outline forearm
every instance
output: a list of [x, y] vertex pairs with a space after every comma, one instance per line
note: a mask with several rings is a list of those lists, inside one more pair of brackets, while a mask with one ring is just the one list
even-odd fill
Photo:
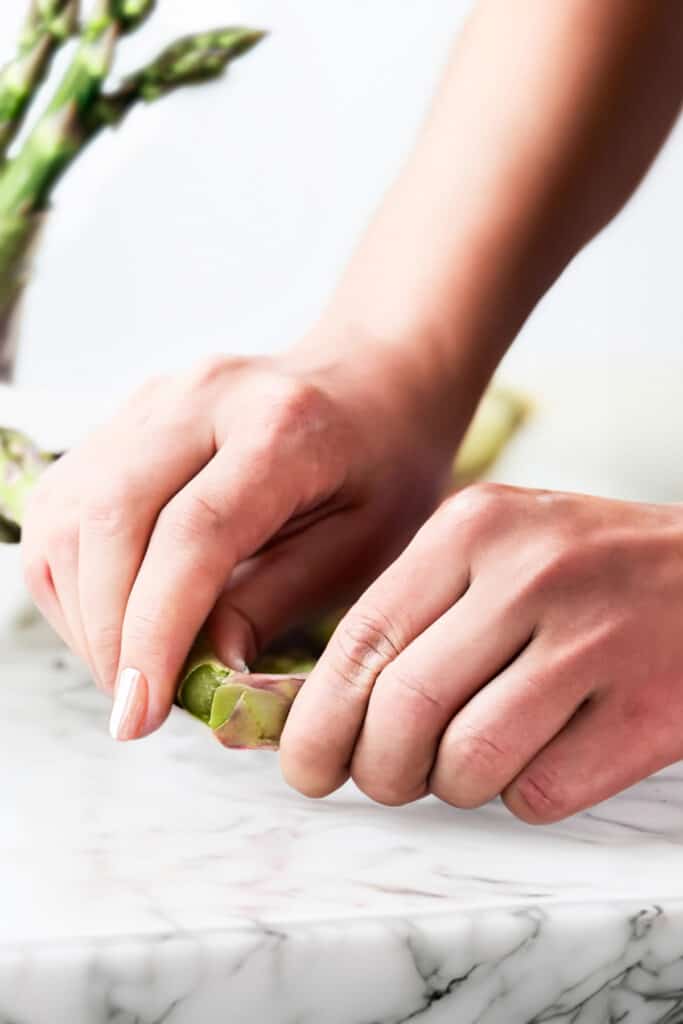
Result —
[[579, 249], [615, 215], [640, 181], [677, 115], [683, 91], [683, 6], [674, 0], [568, 0], [550, 4], [545, 0], [480, 0], [458, 39], [442, 84], [415, 149], [362, 240], [324, 316], [337, 347], [352, 347], [358, 338], [368, 354], [405, 377], [434, 413], [437, 431], [450, 444], [463, 425], [451, 410], [473, 403], [531, 310]]

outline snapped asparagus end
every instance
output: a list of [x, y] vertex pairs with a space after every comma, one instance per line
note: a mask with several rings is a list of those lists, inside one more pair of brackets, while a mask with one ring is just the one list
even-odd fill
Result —
[[201, 635], [185, 667], [176, 703], [211, 728], [218, 739], [224, 746], [246, 749], [276, 749], [290, 708], [304, 681], [304, 676], [237, 673], [225, 666], [211, 654], [205, 637]]
[[241, 749], [277, 749], [285, 723], [294, 700], [304, 681], [303, 677], [284, 678], [280, 676], [235, 675], [215, 690], [209, 724], [222, 746]]

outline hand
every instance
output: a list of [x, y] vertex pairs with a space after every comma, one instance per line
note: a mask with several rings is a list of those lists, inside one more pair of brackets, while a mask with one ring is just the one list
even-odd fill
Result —
[[500, 794], [513, 814], [530, 823], [554, 822], [599, 802], [683, 756], [683, 508], [619, 502], [584, 496], [477, 484], [445, 502], [407, 548], [346, 615], [296, 701], [283, 735], [281, 753], [284, 775], [293, 786], [309, 796], [325, 796], [351, 776], [363, 792], [383, 804], [400, 805], [432, 793], [453, 806], [473, 809]]
[[128, 707], [117, 717], [116, 738], [133, 738], [159, 727], [173, 703], [177, 678], [194, 639], [212, 612], [208, 629], [220, 657], [241, 669], [268, 640], [323, 603], [352, 600], [398, 552], [440, 499], [452, 451], [436, 453], [415, 391], [388, 368], [374, 367], [372, 351], [348, 362], [365, 370], [354, 377], [347, 365], [311, 368], [305, 354], [279, 359], [210, 359], [187, 375], [151, 381], [128, 402], [117, 417], [48, 470], [31, 500], [23, 532], [26, 579], [36, 603], [67, 643], [86, 660], [99, 684], [109, 692], [124, 668]]

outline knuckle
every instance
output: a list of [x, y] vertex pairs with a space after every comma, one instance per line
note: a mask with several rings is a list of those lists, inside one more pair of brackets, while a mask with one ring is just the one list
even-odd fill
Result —
[[331, 653], [336, 673], [348, 689], [361, 691], [364, 695], [371, 689], [377, 677], [400, 653], [401, 646], [387, 617], [378, 611], [358, 610], [350, 613], [340, 624], [333, 639]]
[[308, 435], [319, 430], [326, 418], [324, 412], [326, 401], [321, 390], [312, 383], [292, 378], [286, 378], [278, 381], [273, 389], [273, 394], [269, 405], [268, 418], [271, 430], [278, 434]]
[[465, 523], [470, 523], [476, 526], [487, 525], [493, 521], [497, 523], [503, 515], [507, 515], [510, 496], [510, 488], [498, 484], [487, 482], [480, 482], [468, 486], [446, 500], [442, 507], [444, 512], [458, 529]]
[[225, 373], [235, 365], [235, 360], [220, 354], [211, 354], [200, 359], [190, 372], [187, 379], [188, 389], [192, 391], [202, 391], [213, 386], [224, 378]]
[[134, 609], [126, 615], [123, 630], [127, 644], [137, 645], [143, 642], [147, 642], [148, 638], [153, 634], [158, 625], [153, 615]]
[[124, 483], [116, 485], [109, 484], [102, 488], [96, 490], [84, 499], [82, 513], [84, 522], [89, 526], [111, 535], [118, 534], [124, 531], [136, 518], [130, 514], [131, 506], [135, 500], [132, 488]]
[[447, 750], [443, 752], [448, 765], [447, 780], [440, 779], [433, 787], [433, 792], [441, 799], [455, 806], [465, 809], [470, 809], [481, 806], [498, 793], [497, 781], [500, 777], [507, 753], [496, 741], [482, 733], [472, 731], [457, 739], [451, 740]]
[[570, 802], [564, 785], [556, 773], [539, 767], [535, 767], [528, 772], [519, 777], [508, 789], [504, 795], [505, 803], [515, 816], [529, 824], [549, 824], [567, 817], [571, 812]]
[[167, 634], [160, 628], [162, 624], [151, 615], [135, 609], [126, 616], [122, 632], [121, 649], [123, 654], [134, 655], [126, 659], [129, 663], [136, 664], [149, 665], [154, 668], [153, 676], [164, 679], [175, 675], [178, 669], [173, 663], [173, 653]]
[[164, 532], [168, 532], [174, 541], [181, 544], [203, 541], [222, 532], [225, 525], [225, 516], [219, 502], [198, 494], [190, 494], [174, 500], [161, 512], [157, 523]]
[[581, 542], [574, 541], [560, 532], [556, 532], [542, 541], [534, 558], [529, 560], [531, 565], [527, 590], [544, 593], [553, 589], [558, 585], [567, 586], [581, 574], [583, 565], [583, 552]]
[[433, 693], [428, 681], [415, 672], [401, 666], [399, 662], [393, 662], [381, 673], [382, 683], [393, 690], [397, 691], [402, 702], [415, 706], [416, 710], [424, 708], [431, 709], [441, 712], [445, 710], [443, 702]]
[[93, 627], [88, 631], [91, 651], [102, 669], [103, 680], [108, 686], [113, 685], [116, 668], [118, 664], [121, 642], [121, 626], [105, 624]]

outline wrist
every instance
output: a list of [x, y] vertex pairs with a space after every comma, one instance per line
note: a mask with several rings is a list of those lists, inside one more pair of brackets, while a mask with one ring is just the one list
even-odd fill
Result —
[[363, 314], [334, 302], [321, 319], [284, 357], [288, 370], [315, 378], [319, 384], [344, 403], [358, 422], [368, 422], [368, 430], [393, 433], [395, 446], [414, 446], [433, 459], [435, 472], [449, 469], [454, 455], [493, 369], [482, 360], [449, 358], [446, 366], [443, 358], [444, 346], [428, 325], [409, 324], [399, 331], [382, 330], [380, 324], [366, 320]]

